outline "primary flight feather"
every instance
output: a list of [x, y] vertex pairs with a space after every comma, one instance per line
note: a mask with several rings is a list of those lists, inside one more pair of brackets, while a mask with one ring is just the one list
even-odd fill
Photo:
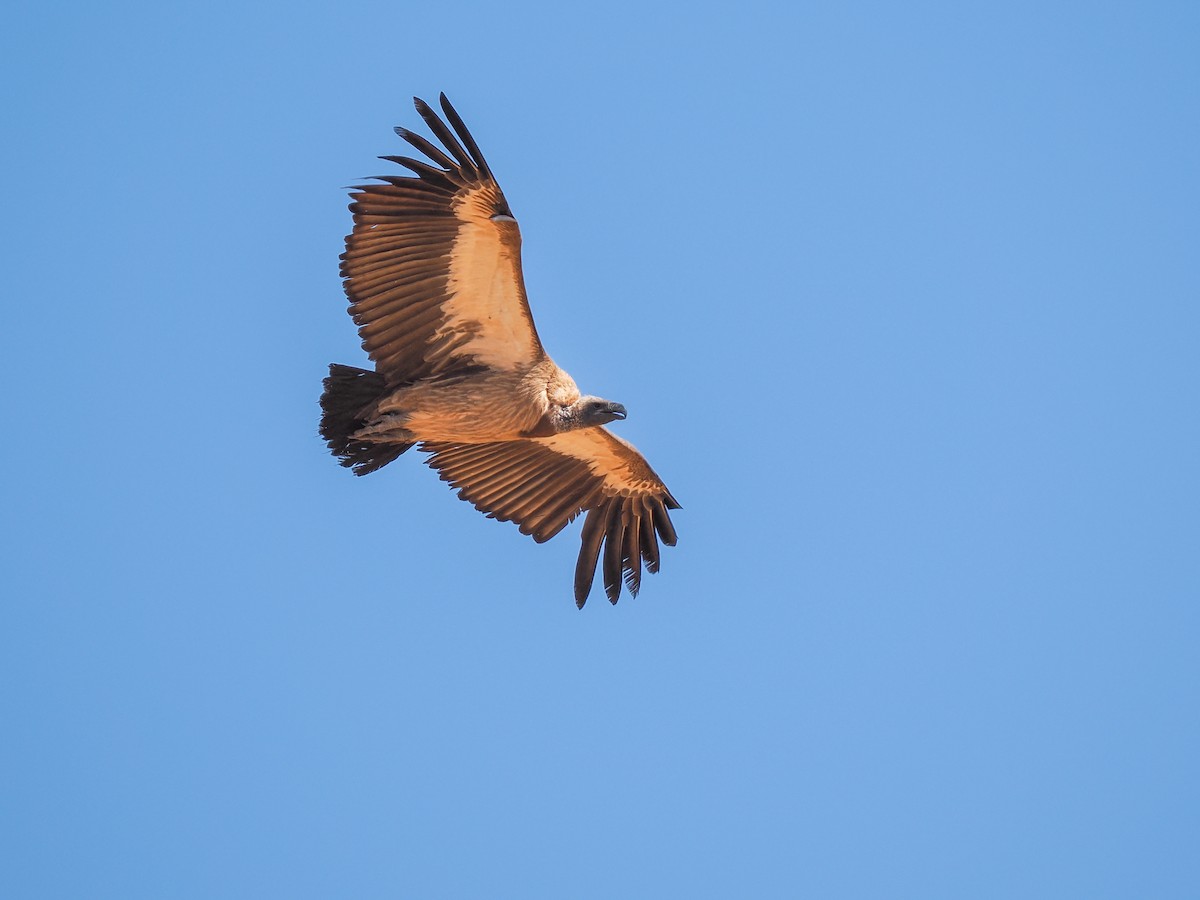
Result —
[[323, 387], [320, 432], [334, 455], [358, 476], [374, 472], [417, 444], [429, 464], [468, 501], [490, 517], [514, 523], [540, 543], [552, 537], [586, 510], [574, 586], [577, 605], [583, 607], [599, 565], [609, 601], [617, 603], [623, 582], [634, 596], [639, 591], [642, 565], [651, 573], [659, 569], [659, 541], [673, 546], [677, 539], [667, 511], [680, 506], [637, 450], [603, 426], [627, 415], [621, 404], [580, 393], [573, 379], [546, 354], [534, 325], [522, 279], [519, 225], [474, 139], [443, 93], [439, 100], [449, 126], [422, 100], [414, 98], [416, 109], [442, 147], [399, 126], [394, 131], [430, 161], [386, 155], [412, 173], [356, 187], [351, 195], [354, 226], [342, 255], [341, 272], [352, 315], [375, 371], [332, 363]]

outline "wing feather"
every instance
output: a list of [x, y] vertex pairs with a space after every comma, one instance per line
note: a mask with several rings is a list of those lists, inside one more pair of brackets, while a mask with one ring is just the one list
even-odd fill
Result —
[[[397, 125], [393, 130], [396, 134], [434, 162], [444, 170], [451, 171], [457, 168], [457, 164], [434, 144], [420, 135]], [[393, 156], [384, 156], [380, 159], [401, 163], [401, 160], [410, 158]]]
[[627, 518], [623, 559], [626, 585], [632, 596], [636, 597], [640, 589], [641, 571], [640, 533], [642, 525], [640, 515], [626, 511]]
[[603, 428], [586, 428], [545, 438], [477, 444], [423, 443], [420, 448], [430, 455], [426, 461], [469, 502], [490, 517], [514, 523], [540, 543], [554, 536], [579, 514], [586, 511], [575, 583], [577, 605], [585, 604], [597, 566], [601, 568], [606, 595], [615, 604], [624, 585], [634, 597], [640, 589], [642, 565], [650, 573], [658, 571], [660, 559], [656, 533], [668, 546], [675, 543], [675, 533], [666, 510], [679, 507], [671, 494], [635, 448]]
[[[397, 156], [390, 160], [408, 169], [423, 179], [423, 183], [429, 188], [456, 191], [461, 188], [470, 186], [474, 181], [467, 173], [460, 169], [454, 168], [443, 170], [411, 157]], [[401, 177], [390, 176], [378, 179], [394, 185]]]
[[615, 604], [619, 598], [622, 581], [622, 571], [623, 541], [626, 522], [625, 510], [618, 503], [610, 517], [603, 555], [603, 576], [605, 592], [610, 602]]
[[439, 96], [440, 104], [444, 113], [458, 135], [466, 146], [472, 160], [484, 176], [491, 178], [491, 172], [477, 144], [461, 118], [443, 91]]
[[461, 171], [472, 180], [476, 179], [479, 175], [474, 162], [468, 155], [459, 142], [457, 138], [426, 102], [418, 98], [414, 98], [415, 107], [433, 133], [456, 160]]
[[341, 258], [344, 287], [365, 349], [391, 387], [480, 367], [508, 370], [524, 369], [545, 357], [526, 298], [520, 255], [520, 233], [501, 190], [469, 130], [443, 94], [441, 104], [448, 126], [428, 104], [415, 99], [416, 109], [442, 146], [400, 127], [397, 134], [428, 159], [386, 156], [413, 175], [387, 175], [355, 188], [351, 195], [354, 227]]
[[646, 526], [641, 528], [639, 533], [641, 548], [641, 556], [645, 562], [647, 571], [653, 574], [659, 570], [660, 555], [657, 540], [654, 529], [649, 525], [652, 517], [649, 501], [643, 497], [642, 502], [642, 519]]
[[574, 585], [574, 589], [577, 607], [582, 608], [590, 592], [603, 542], [607, 534], [608, 521], [615, 506], [611, 501], [590, 510], [581, 532], [581, 549], [578, 557]]

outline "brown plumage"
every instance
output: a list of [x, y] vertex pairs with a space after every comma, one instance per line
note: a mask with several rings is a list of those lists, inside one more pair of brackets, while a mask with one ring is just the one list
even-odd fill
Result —
[[433, 163], [397, 156], [381, 157], [410, 169], [412, 175], [382, 177], [352, 193], [353, 231], [347, 238], [341, 268], [350, 309], [375, 371], [334, 364], [323, 384], [321, 432], [333, 454], [360, 476], [379, 469], [415, 445], [428, 454], [426, 462], [465, 499], [490, 517], [513, 522], [539, 542], [549, 540], [581, 512], [587, 511], [575, 579], [575, 601], [582, 608], [599, 564], [609, 601], [617, 603], [623, 581], [632, 595], [639, 593], [642, 562], [650, 573], [659, 569], [659, 541], [674, 546], [676, 536], [667, 511], [680, 506], [637, 450], [602, 426], [626, 415], [622, 405], [580, 393], [573, 380], [547, 356], [536, 331], [526, 296], [521, 267], [519, 227], [478, 146], [443, 93], [440, 105], [452, 129], [424, 102], [415, 98], [416, 108], [443, 148], [401, 127], [394, 130]]

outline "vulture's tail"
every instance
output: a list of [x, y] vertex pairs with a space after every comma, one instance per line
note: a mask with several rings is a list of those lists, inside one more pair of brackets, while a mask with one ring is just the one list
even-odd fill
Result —
[[351, 467], [355, 475], [364, 475], [377, 470], [397, 458], [411, 447], [412, 443], [373, 443], [352, 438], [353, 434], [365, 425], [365, 421], [361, 417], [361, 412], [388, 391], [384, 378], [376, 372], [338, 364], [330, 364], [330, 375], [323, 380], [324, 390], [320, 400], [321, 409], [320, 434], [342, 466]]

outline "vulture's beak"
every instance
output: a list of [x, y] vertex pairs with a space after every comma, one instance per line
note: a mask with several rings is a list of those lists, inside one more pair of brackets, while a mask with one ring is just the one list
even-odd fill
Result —
[[618, 403], [610, 403], [609, 412], [615, 419], [622, 420], [627, 419], [627, 412], [625, 407]]

